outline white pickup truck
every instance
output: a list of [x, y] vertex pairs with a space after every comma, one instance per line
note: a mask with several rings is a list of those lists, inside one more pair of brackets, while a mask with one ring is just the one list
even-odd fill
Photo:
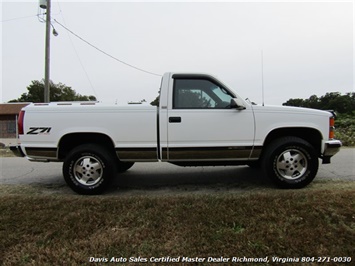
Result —
[[166, 73], [162, 78], [160, 92], [159, 106], [139, 105], [118, 106], [92, 102], [78, 103], [64, 102], [31, 104], [21, 110], [19, 117], [19, 145], [11, 147], [14, 152], [27, 158], [32, 161], [56, 161], [63, 162], [63, 173], [65, 181], [76, 192], [82, 194], [98, 194], [104, 191], [118, 172], [126, 171], [136, 162], [167, 162], [181, 166], [240, 165], [260, 166], [276, 185], [285, 188], [301, 188], [309, 184], [316, 176], [318, 169], [318, 158], [322, 159], [323, 163], [330, 163], [330, 158], [339, 151], [342, 142], [334, 139], [334, 114], [330, 112], [303, 108], [259, 106], [243, 99], [223, 83], [212, 76], [204, 74]]

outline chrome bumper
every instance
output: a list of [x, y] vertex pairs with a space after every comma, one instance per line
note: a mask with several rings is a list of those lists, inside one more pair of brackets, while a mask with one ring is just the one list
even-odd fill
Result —
[[341, 141], [339, 140], [330, 140], [325, 142], [324, 151], [322, 156], [323, 164], [329, 164], [330, 162], [330, 158], [336, 154], [337, 153], [338, 153], [342, 145]]
[[22, 150], [21, 147], [22, 146], [16, 145], [14, 146], [10, 146], [10, 150], [12, 151], [15, 156], [20, 157], [25, 157], [25, 155]]

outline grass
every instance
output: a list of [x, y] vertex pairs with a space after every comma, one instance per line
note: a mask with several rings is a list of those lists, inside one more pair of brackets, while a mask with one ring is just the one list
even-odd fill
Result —
[[0, 148], [0, 157], [15, 157], [15, 156], [9, 148]]
[[218, 193], [147, 196], [124, 196], [110, 195], [87, 197], [72, 195], [44, 194], [35, 189], [28, 189], [25, 194], [22, 187], [0, 186], [0, 265], [80, 265], [89, 264], [90, 257], [111, 259], [123, 257], [128, 259], [132, 257], [150, 258], [187, 256], [192, 257], [263, 257], [270, 256], [289, 257], [329, 257], [353, 256], [355, 239], [355, 182], [342, 182], [342, 184], [334, 187], [324, 184], [317, 189], [305, 189], [293, 191], [275, 190], [239, 194], [227, 193]]

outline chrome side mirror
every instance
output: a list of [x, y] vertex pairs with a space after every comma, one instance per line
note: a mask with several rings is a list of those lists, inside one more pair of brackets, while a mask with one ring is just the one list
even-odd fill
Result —
[[236, 98], [232, 98], [231, 101], [231, 105], [230, 103], [231, 108], [234, 108], [238, 110], [242, 110], [246, 109], [246, 108], [244, 104], [240, 99]]

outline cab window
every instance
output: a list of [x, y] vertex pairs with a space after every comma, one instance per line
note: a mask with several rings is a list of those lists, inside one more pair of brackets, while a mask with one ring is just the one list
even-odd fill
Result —
[[221, 109], [230, 108], [230, 103], [233, 96], [225, 89], [209, 80], [201, 79], [174, 79], [173, 100], [173, 109]]

